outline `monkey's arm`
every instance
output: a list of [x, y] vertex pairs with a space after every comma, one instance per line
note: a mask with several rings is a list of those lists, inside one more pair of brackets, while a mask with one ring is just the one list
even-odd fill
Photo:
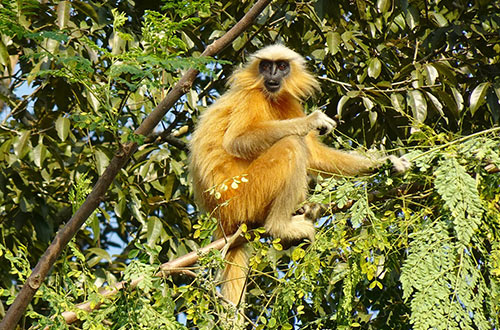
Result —
[[336, 122], [318, 110], [307, 116], [283, 120], [272, 120], [262, 121], [249, 119], [241, 120], [231, 120], [231, 124], [224, 135], [223, 142], [224, 149], [229, 153], [237, 157], [245, 159], [252, 159], [269, 148], [275, 143], [285, 137], [293, 135], [300, 136], [305, 136], [312, 130], [321, 130], [330, 131], [336, 126]]
[[309, 164], [308, 166], [314, 170], [336, 174], [352, 176], [362, 174], [368, 174], [374, 171], [388, 160], [392, 163], [395, 171], [400, 173], [406, 171], [411, 165], [406, 159], [397, 157], [392, 155], [378, 159], [374, 159], [333, 149], [328, 147], [317, 140], [316, 133], [312, 132], [306, 136], [306, 143], [310, 152]]

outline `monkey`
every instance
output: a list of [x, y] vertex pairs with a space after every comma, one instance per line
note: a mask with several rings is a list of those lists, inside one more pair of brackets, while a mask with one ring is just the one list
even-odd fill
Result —
[[[228, 90], [202, 113], [191, 138], [189, 160], [195, 201], [200, 209], [212, 213], [219, 221], [216, 238], [227, 237], [237, 231], [240, 225], [245, 224], [250, 228], [263, 226], [269, 235], [287, 243], [306, 239], [314, 241], [315, 229], [306, 212], [293, 214], [296, 209], [306, 198], [308, 187], [308, 174], [318, 171], [350, 176], [369, 173], [389, 159], [398, 173], [404, 171], [410, 166], [405, 159], [391, 156], [374, 160], [362, 156], [333, 149], [320, 142], [317, 135], [329, 133], [336, 127], [336, 122], [318, 109], [306, 116], [302, 104], [304, 100], [319, 90], [319, 83], [307, 69], [305, 59], [294, 51], [281, 44], [273, 44], [254, 53], [243, 67], [235, 70], [228, 80]], [[243, 245], [227, 251], [221, 291], [224, 298], [237, 306], [244, 301], [248, 263], [248, 257]], [[235, 181], [235, 189], [227, 187]]]

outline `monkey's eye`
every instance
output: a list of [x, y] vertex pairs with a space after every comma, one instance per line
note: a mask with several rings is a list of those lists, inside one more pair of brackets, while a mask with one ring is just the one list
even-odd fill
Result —
[[282, 71], [286, 71], [284, 70], [288, 69], [289, 65], [287, 62], [283, 61], [279, 61], [277, 64], [279, 70]]
[[261, 71], [270, 71], [272, 67], [272, 63], [269, 61], [262, 61], [259, 66]]

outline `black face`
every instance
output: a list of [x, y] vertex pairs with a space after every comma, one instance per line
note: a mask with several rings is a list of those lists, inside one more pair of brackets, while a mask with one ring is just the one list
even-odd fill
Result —
[[259, 70], [260, 74], [264, 77], [264, 85], [269, 92], [274, 93], [278, 91], [281, 87], [284, 76], [285, 77], [289, 74], [290, 70], [290, 66], [288, 62], [284, 60], [273, 61], [267, 60], [262, 60], [259, 64]]

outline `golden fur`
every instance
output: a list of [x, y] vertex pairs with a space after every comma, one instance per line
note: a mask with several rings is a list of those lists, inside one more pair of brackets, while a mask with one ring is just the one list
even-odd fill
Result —
[[[312, 169], [346, 175], [353, 175], [369, 171], [379, 163], [360, 156], [349, 154], [329, 148], [317, 140], [317, 128], [334, 129], [335, 123], [318, 110], [307, 116], [303, 111], [301, 101], [319, 89], [319, 84], [306, 69], [304, 59], [295, 52], [281, 45], [271, 45], [255, 53], [246, 65], [234, 72], [228, 81], [229, 90], [204, 112], [200, 118], [191, 141], [190, 169], [193, 179], [195, 198], [200, 208], [213, 214], [220, 222], [220, 228], [217, 232], [218, 238], [233, 234], [243, 222], [250, 227], [264, 226], [271, 235], [289, 243], [304, 238], [313, 240], [315, 231], [312, 223], [303, 215], [293, 215], [296, 208], [305, 199], [307, 191], [307, 171]], [[238, 304], [244, 295], [247, 270], [247, 256], [242, 246], [229, 251], [226, 257], [228, 263], [223, 275], [222, 294], [234, 304]], [[263, 85], [263, 79], [259, 72], [259, 63], [261, 59], [274, 60], [287, 60], [290, 64], [290, 73], [284, 80], [281, 89], [275, 93], [268, 92]], [[241, 182], [236, 189], [231, 188], [232, 178], [240, 179], [243, 174], [248, 182]]]

